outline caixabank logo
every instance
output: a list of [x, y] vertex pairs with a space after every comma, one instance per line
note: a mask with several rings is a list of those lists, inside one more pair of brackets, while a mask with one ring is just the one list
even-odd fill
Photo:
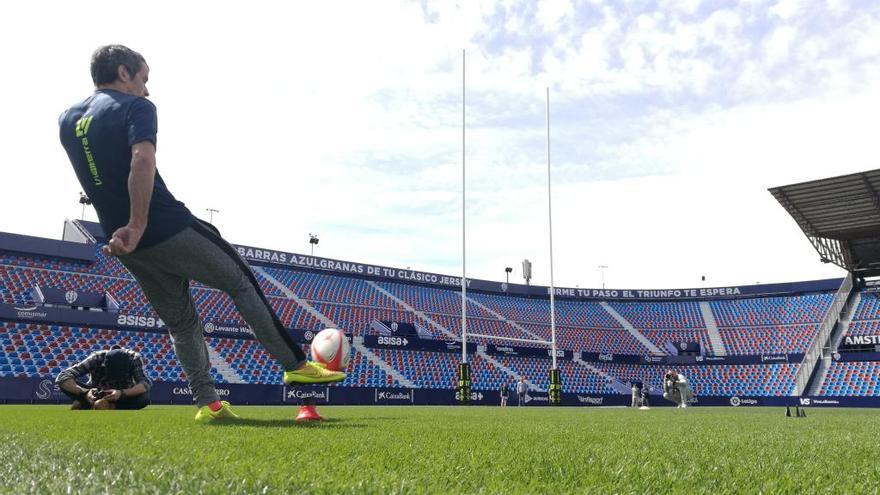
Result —
[[410, 393], [404, 392], [395, 393], [393, 392], [378, 392], [378, 399], [399, 400], [406, 400], [410, 399]]
[[306, 399], [310, 399], [321, 402], [327, 402], [329, 397], [329, 392], [328, 388], [312, 388], [290, 387], [285, 387], [284, 392], [284, 400], [293, 402]]

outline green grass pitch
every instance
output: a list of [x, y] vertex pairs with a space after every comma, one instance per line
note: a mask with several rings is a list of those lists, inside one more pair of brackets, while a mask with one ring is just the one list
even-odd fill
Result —
[[70, 411], [60, 406], [0, 406], [0, 489], [5, 493], [507, 493], [873, 493], [880, 490], [880, 410], [809, 409], [808, 418], [785, 418], [783, 409], [709, 408], [639, 410], [576, 408], [404, 407], [323, 407], [319, 410], [330, 420], [321, 424], [294, 424], [294, 407], [237, 407], [246, 420], [234, 424], [203, 425], [193, 422], [194, 407], [152, 406], [142, 411]]

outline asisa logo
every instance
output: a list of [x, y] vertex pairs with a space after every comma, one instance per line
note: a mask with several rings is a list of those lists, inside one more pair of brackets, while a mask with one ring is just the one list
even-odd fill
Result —
[[164, 326], [164, 322], [159, 318], [131, 315], [120, 314], [117, 319], [117, 324], [124, 326], [130, 326], [148, 328], [160, 328]]

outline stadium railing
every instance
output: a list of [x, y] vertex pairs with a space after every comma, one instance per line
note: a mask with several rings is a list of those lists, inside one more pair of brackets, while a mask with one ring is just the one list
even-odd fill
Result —
[[826, 312], [818, 332], [807, 350], [797, 374], [792, 395], [797, 396], [802, 395], [806, 389], [818, 360], [822, 357], [822, 352], [827, 342], [853, 287], [853, 279], [850, 272], [844, 279], [834, 296], [832, 303]]

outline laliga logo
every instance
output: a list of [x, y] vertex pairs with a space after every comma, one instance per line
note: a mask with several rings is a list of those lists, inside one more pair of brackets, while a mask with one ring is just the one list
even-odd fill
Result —
[[681, 342], [680, 345], [680, 349], [682, 350], [686, 350], [687, 348], [687, 343], [683, 342]]
[[78, 297], [78, 293], [74, 290], [70, 290], [65, 293], [65, 299], [69, 305], [76, 301]]
[[501, 283], [501, 288], [503, 292], [506, 292], [508, 289], [508, 284], [506, 283]]
[[54, 383], [48, 379], [44, 379], [39, 383], [35, 392], [36, 398], [43, 400], [49, 399], [51, 396], [54, 388]]
[[214, 332], [215, 330], [215, 326], [214, 324], [209, 322], [204, 325], [204, 332], [210, 334]]
[[832, 354], [832, 356], [835, 361], [839, 361], [841, 357], [841, 356], [839, 352], [836, 352]]
[[310, 341], [313, 339], [314, 335], [312, 331], [306, 331], [304, 334], [304, 338], [308, 341]]
[[741, 402], [740, 398], [737, 396], [733, 396], [735, 397], [731, 397], [730, 402], [731, 406], [736, 407], [740, 406]]

